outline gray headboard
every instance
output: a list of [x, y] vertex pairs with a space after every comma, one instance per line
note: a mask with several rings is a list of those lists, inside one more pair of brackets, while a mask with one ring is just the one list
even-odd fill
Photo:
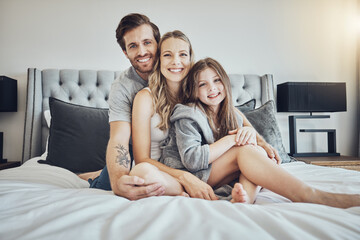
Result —
[[[28, 68], [28, 75], [25, 122], [23, 144], [23, 156], [22, 161], [24, 162], [31, 158], [42, 155], [46, 148], [46, 142], [49, 130], [46, 124], [43, 112], [49, 109], [49, 97], [57, 98], [64, 101], [86, 106], [105, 108], [108, 107], [107, 101], [111, 84], [115, 78], [119, 76], [120, 72], [108, 71], [62, 69], [51, 69], [41, 70], [34, 68]], [[256, 99], [256, 106], [258, 107], [269, 100], [274, 99], [274, 88], [272, 75], [268, 74], [263, 76], [253, 75], [229, 74], [232, 86], [233, 99], [234, 105], [240, 105], [252, 99]]]

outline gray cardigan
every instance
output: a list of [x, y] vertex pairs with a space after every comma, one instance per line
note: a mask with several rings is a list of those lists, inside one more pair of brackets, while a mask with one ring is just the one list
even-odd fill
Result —
[[[209, 164], [209, 145], [214, 143], [214, 137], [207, 118], [205, 114], [198, 108], [177, 104], [174, 108], [170, 121], [171, 125], [169, 131], [169, 137], [162, 144], [162, 156], [159, 161], [168, 166], [174, 168], [189, 171], [203, 181], [207, 183], [211, 169], [211, 164]], [[239, 125], [241, 126], [243, 121], [240, 115], [237, 115]]]

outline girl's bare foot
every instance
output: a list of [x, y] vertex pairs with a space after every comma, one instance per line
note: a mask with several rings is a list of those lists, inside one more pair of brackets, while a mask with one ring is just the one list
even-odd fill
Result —
[[231, 202], [233, 203], [237, 202], [242, 203], [249, 203], [249, 197], [247, 193], [244, 189], [241, 183], [236, 183], [232, 191], [232, 198]]
[[88, 181], [89, 179], [93, 179], [100, 175], [100, 174], [102, 170], [97, 170], [99, 171], [91, 172], [90, 172], [79, 174], [77, 175], [82, 179]]

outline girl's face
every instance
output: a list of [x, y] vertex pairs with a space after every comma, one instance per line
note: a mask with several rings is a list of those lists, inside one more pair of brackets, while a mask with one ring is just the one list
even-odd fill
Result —
[[199, 99], [202, 103], [211, 107], [216, 114], [217, 112], [220, 104], [224, 99], [226, 95], [222, 81], [216, 71], [211, 68], [206, 68], [205, 70], [201, 71], [199, 75], [198, 88], [198, 95]]
[[180, 82], [186, 77], [189, 71], [191, 62], [190, 59], [189, 44], [181, 39], [174, 38], [170, 38], [163, 41], [160, 52], [160, 68], [161, 72], [165, 78], [169, 81]]

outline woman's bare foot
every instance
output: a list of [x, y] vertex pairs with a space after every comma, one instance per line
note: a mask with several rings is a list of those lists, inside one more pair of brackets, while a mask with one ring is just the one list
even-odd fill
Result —
[[236, 183], [232, 191], [232, 198], [231, 202], [233, 203], [237, 202], [242, 203], [249, 203], [249, 197], [247, 193], [244, 189], [241, 183]]
[[91, 172], [90, 172], [79, 174], [77, 175], [82, 179], [88, 181], [90, 179], [94, 179], [98, 176], [99, 176], [102, 170], [97, 170], [99, 171]]

